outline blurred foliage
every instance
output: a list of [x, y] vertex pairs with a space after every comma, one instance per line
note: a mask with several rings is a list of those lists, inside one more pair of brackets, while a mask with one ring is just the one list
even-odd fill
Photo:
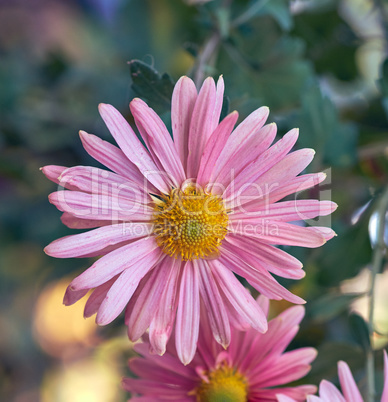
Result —
[[[55, 186], [43, 178], [38, 168], [47, 164], [92, 165], [96, 163], [83, 151], [77, 132], [82, 129], [112, 141], [97, 112], [98, 102], [114, 104], [132, 124], [128, 103], [135, 96], [143, 97], [167, 122], [173, 83], [183, 74], [194, 76], [203, 50], [214, 32], [220, 35], [219, 45], [202, 68], [213, 77], [223, 74], [226, 84], [224, 109], [239, 110], [241, 120], [260, 105], [271, 107], [270, 120], [277, 122], [280, 136], [296, 125], [300, 128], [299, 147], [313, 147], [317, 153], [311, 171], [330, 169], [332, 179], [311, 191], [312, 196], [328, 195], [340, 205], [330, 222], [339, 235], [319, 250], [295, 250], [286, 248], [304, 261], [307, 276], [297, 283], [283, 282], [308, 301], [306, 318], [293, 346], [315, 345], [320, 353], [306, 381], [335, 380], [338, 359], [347, 360], [360, 379], [364, 363], [362, 318], [358, 315], [348, 316], [349, 307], [363, 292], [341, 293], [341, 281], [356, 276], [371, 260], [368, 224], [373, 204], [352, 224], [356, 211], [376, 196], [388, 177], [388, 62], [384, 61], [387, 45], [384, 15], [367, 0], [352, 1], [306, 0], [290, 3], [285, 0], [214, 0], [202, 6], [189, 6], [180, 0], [50, 1], [46, 0], [10, 1], [0, 3], [0, 219], [0, 326], [0, 400], [37, 401], [41, 399], [40, 382], [45, 377], [43, 395], [48, 400], [47, 378], [55, 378], [53, 394], [68, 385], [58, 377], [65, 366], [83, 370], [94, 362], [91, 350], [85, 347], [79, 360], [65, 360], [43, 351], [32, 335], [32, 317], [40, 294], [47, 283], [74, 276], [91, 263], [86, 260], [57, 260], [45, 256], [41, 250], [52, 240], [73, 232], [60, 224], [60, 214], [46, 199]], [[95, 345], [105, 345], [107, 340], [121, 335], [121, 322], [108, 328], [96, 329]], [[122, 369], [128, 355], [117, 352], [114, 367]], [[126, 396], [113, 393], [112, 401], [125, 400]]]
[[130, 74], [132, 78], [132, 86], [133, 91], [144, 99], [150, 107], [160, 114], [171, 110], [171, 100], [174, 84], [171, 78], [167, 74], [159, 75], [157, 71], [145, 63], [138, 60], [133, 60], [129, 63], [130, 69]]

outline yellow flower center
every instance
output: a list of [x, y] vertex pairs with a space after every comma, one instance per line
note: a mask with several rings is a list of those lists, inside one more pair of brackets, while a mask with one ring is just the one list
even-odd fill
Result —
[[206, 193], [191, 184], [185, 188], [172, 190], [169, 195], [164, 195], [156, 203], [154, 219], [154, 231], [159, 245], [165, 253], [176, 258], [180, 255], [183, 260], [190, 260], [200, 258], [213, 257], [218, 255], [218, 249], [227, 232], [228, 217], [221, 197]]
[[209, 373], [208, 374], [208, 381], [203, 380], [199, 387], [195, 391], [198, 402], [246, 402], [248, 391], [246, 379], [238, 372], [229, 366], [224, 365], [219, 368]]

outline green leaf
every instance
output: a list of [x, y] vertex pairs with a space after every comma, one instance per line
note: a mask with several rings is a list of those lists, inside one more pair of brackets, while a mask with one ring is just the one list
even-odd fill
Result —
[[293, 20], [291, 14], [288, 0], [270, 0], [263, 6], [259, 13], [259, 14], [264, 15], [271, 15], [279, 24], [283, 30], [288, 31], [293, 27]]
[[356, 342], [365, 350], [370, 349], [370, 340], [368, 326], [365, 320], [359, 314], [354, 312], [349, 317], [349, 323], [351, 330], [353, 336]]
[[302, 108], [300, 112], [295, 115], [291, 125], [300, 128], [300, 133], [299, 142], [302, 147], [310, 147], [315, 149], [319, 155], [323, 155], [323, 163], [333, 166], [341, 166], [339, 167], [351, 166], [356, 163], [356, 146], [358, 134], [356, 127], [349, 123], [344, 123], [340, 122], [337, 110], [331, 100], [323, 95], [318, 85], [314, 84], [309, 87], [302, 95]]
[[354, 344], [347, 342], [325, 342], [318, 349], [318, 356], [312, 365], [312, 369], [309, 375], [309, 381], [315, 383], [319, 383], [323, 378], [330, 379], [338, 378], [337, 367], [337, 362], [340, 360], [346, 361], [351, 368], [359, 368], [364, 366], [365, 357], [361, 348]]
[[367, 205], [356, 222], [349, 227], [336, 229], [338, 235], [325, 244], [319, 251], [317, 255], [316, 262], [319, 268], [318, 279], [319, 283], [324, 286], [332, 286], [337, 285], [344, 280], [356, 276], [362, 268], [369, 264], [372, 258], [372, 251], [369, 238], [368, 227], [370, 217], [375, 208], [375, 203], [376, 199], [374, 197]]
[[[278, 37], [274, 22], [263, 18], [261, 23], [251, 27], [249, 32], [237, 31], [230, 42], [226, 43], [220, 53], [219, 62], [225, 77], [228, 82], [228, 93], [232, 99], [240, 97], [242, 93], [251, 98], [256, 98], [256, 105], [260, 103], [266, 105], [275, 112], [285, 108], [287, 109], [298, 104], [303, 90], [312, 76], [311, 66], [303, 57], [304, 44], [300, 40], [289, 37]], [[236, 69], [236, 64], [241, 65]]]
[[261, 16], [269, 15], [274, 18], [283, 30], [288, 31], [293, 27], [293, 22], [290, 11], [288, 0], [254, 0], [249, 3], [248, 8], [234, 21], [234, 25], [237, 26], [248, 22], [256, 17]]
[[307, 49], [307, 57], [313, 62], [318, 75], [333, 76], [342, 81], [350, 82], [358, 78], [359, 72], [356, 61], [356, 55], [359, 44], [359, 40], [356, 33], [347, 22], [338, 12], [338, 2], [333, 2], [324, 6], [322, 1], [317, 1], [315, 7], [310, 8], [304, 12], [294, 15], [294, 28], [292, 33], [305, 41]]
[[320, 270], [318, 277], [320, 284], [327, 286], [331, 286], [336, 285], [343, 280], [356, 276], [363, 267], [371, 261], [372, 254], [369, 239], [367, 225], [363, 222], [350, 227], [345, 232], [337, 234], [338, 236], [330, 240], [324, 247], [317, 261]]
[[385, 113], [385, 114], [388, 119], [388, 59], [386, 59], [383, 64], [382, 67], [382, 78], [378, 80], [379, 85], [381, 89], [383, 97], [382, 99], [382, 103]]
[[334, 294], [330, 293], [325, 295], [314, 301], [310, 305], [307, 309], [308, 313], [315, 321], [320, 322], [324, 322], [329, 320], [337, 316], [348, 308], [351, 302], [360, 297], [364, 295], [364, 293], [340, 294]]
[[132, 88], [137, 95], [145, 100], [151, 108], [153, 108], [159, 115], [171, 109], [171, 99], [174, 86], [174, 83], [171, 77], [165, 73], [162, 75], [151, 66], [139, 60], [131, 60], [129, 63], [132, 80]]
[[388, 96], [388, 59], [386, 59], [383, 64], [382, 67], [382, 77], [379, 81], [380, 86], [382, 91], [384, 95]]

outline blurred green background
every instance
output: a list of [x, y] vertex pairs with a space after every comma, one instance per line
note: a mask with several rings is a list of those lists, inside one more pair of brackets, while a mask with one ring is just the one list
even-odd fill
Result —
[[[336, 362], [340, 359], [348, 361], [362, 390], [365, 385], [364, 370], [365, 350], [368, 346], [362, 331], [366, 314], [369, 267], [372, 256], [370, 236], [375, 236], [375, 226], [369, 224], [377, 196], [388, 181], [388, 66], [386, 62], [388, 31], [388, 4], [382, 0], [296, 0], [270, 0], [266, 2], [255, 0], [213, 1], [201, 6], [189, 5], [181, 0], [0, 0], [0, 394], [0, 401], [31, 402], [118, 402], [128, 398], [119, 386], [121, 376], [127, 375], [126, 360], [133, 354], [120, 318], [107, 328], [98, 328], [92, 319], [82, 319], [82, 302], [67, 308], [62, 306], [63, 293], [71, 278], [91, 264], [86, 260], [57, 260], [46, 256], [41, 249], [51, 241], [72, 232], [60, 223], [60, 214], [46, 199], [56, 186], [44, 178], [39, 169], [46, 164], [71, 165], [97, 165], [82, 149], [77, 132], [81, 129], [112, 141], [98, 114], [97, 106], [100, 102], [111, 103], [132, 122], [127, 103], [135, 96], [141, 96], [153, 106], [168, 124], [169, 103], [160, 101], [160, 95], [149, 90], [144, 82], [133, 83], [128, 61], [138, 59], [161, 73], [167, 72], [174, 82], [183, 74], [193, 75], [203, 47], [215, 33], [221, 37], [219, 46], [205, 64], [205, 75], [224, 76], [230, 111], [237, 108], [241, 119], [259, 106], [266, 105], [271, 109], [270, 121], [278, 123], [280, 136], [293, 127], [300, 127], [299, 147], [313, 147], [318, 153], [309, 171], [327, 171], [329, 180], [309, 195], [332, 199], [340, 205], [329, 222], [339, 236], [318, 250], [287, 249], [304, 262], [307, 276], [299, 282], [281, 281], [307, 300], [307, 316], [292, 347], [314, 345], [320, 353], [307, 380], [317, 384], [323, 378], [336, 382]], [[382, 272], [377, 279], [376, 330], [373, 341], [376, 350], [388, 344], [388, 272]], [[382, 356], [380, 350], [376, 356], [378, 389], [382, 380]], [[272, 305], [273, 315], [288, 306], [278, 301]]]

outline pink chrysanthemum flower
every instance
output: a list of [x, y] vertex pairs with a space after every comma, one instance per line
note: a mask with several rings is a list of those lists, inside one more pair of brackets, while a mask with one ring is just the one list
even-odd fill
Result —
[[[322, 380], [319, 387], [319, 396], [311, 395], [307, 395], [307, 402], [363, 402], [363, 399], [354, 379], [350, 369], [346, 362], [342, 361], [338, 361], [338, 372], [342, 393], [330, 382], [326, 380]], [[388, 402], [388, 360], [386, 351], [384, 349], [384, 387], [380, 402]], [[279, 395], [279, 402], [296, 402], [296, 400], [286, 395]]]
[[287, 222], [330, 214], [337, 206], [329, 201], [306, 200], [278, 201], [289, 195], [310, 188], [325, 179], [324, 173], [299, 175], [313, 159], [314, 150], [306, 149], [290, 152], [298, 137], [298, 130], [292, 130], [271, 147], [276, 134], [276, 124], [264, 125], [269, 112], [266, 106], [256, 110], [234, 129], [239, 114], [233, 112], [219, 122], [223, 99], [224, 83], [221, 76], [216, 86], [212, 78], [206, 79], [198, 94], [193, 81], [183, 76], [174, 87], [171, 116], [173, 139], [157, 114], [140, 99], [133, 99], [130, 108], [146, 147], [140, 141], [128, 123], [113, 106], [100, 104], [100, 114], [121, 149], [93, 135], [80, 132], [85, 151], [112, 171], [82, 166], [71, 167], [47, 166], [43, 168], [44, 175], [68, 189], [52, 193], [48, 199], [63, 212], [62, 222], [70, 228], [93, 229], [87, 232], [58, 239], [46, 247], [46, 253], [57, 258], [102, 256], [92, 266], [72, 281], [63, 301], [69, 306], [94, 289], [86, 302], [85, 317], [97, 313], [96, 322], [101, 325], [108, 324], [125, 309], [130, 340], [138, 340], [149, 327], [151, 344], [158, 354], [163, 354], [175, 323], [178, 357], [186, 364], [194, 357], [198, 336], [200, 300], [206, 306], [213, 333], [217, 341], [225, 347], [230, 343], [230, 324], [266, 332], [267, 326], [265, 315], [233, 273], [243, 277], [262, 294], [272, 299], [285, 299], [293, 303], [303, 303], [302, 299], [292, 294], [275, 280], [270, 273], [296, 280], [304, 276], [301, 263], [275, 245], [318, 247], [335, 234], [331, 229], [320, 227], [304, 227]]
[[[205, 314], [202, 319], [198, 348], [193, 360], [189, 365], [183, 367], [177, 356], [174, 348], [169, 346], [166, 354], [162, 357], [148, 353], [149, 347], [148, 342], [136, 344], [134, 349], [144, 357], [137, 357], [130, 360], [129, 367], [138, 378], [124, 378], [122, 387], [136, 395], [130, 401], [162, 401], [166, 400], [206, 402], [211, 401], [233, 402], [276, 401], [278, 393], [300, 401], [316, 391], [315, 385], [287, 386], [288, 383], [298, 380], [309, 372], [311, 362], [316, 358], [316, 350], [312, 348], [302, 348], [286, 352], [285, 350], [298, 331], [300, 322], [304, 315], [304, 307], [295, 305], [268, 322], [268, 331], [263, 335], [253, 329], [242, 331], [232, 329], [230, 347], [225, 351], [214, 339]], [[263, 311], [268, 312], [268, 299], [260, 295], [258, 303]]]
[[[363, 399], [350, 370], [349, 366], [344, 361], [338, 361], [338, 374], [342, 392], [342, 394], [330, 381], [322, 380], [319, 386], [319, 396], [309, 395], [307, 399], [308, 402], [363, 402]], [[381, 402], [388, 402], [388, 360], [386, 351], [384, 351], [384, 386], [383, 393], [381, 397]]]

